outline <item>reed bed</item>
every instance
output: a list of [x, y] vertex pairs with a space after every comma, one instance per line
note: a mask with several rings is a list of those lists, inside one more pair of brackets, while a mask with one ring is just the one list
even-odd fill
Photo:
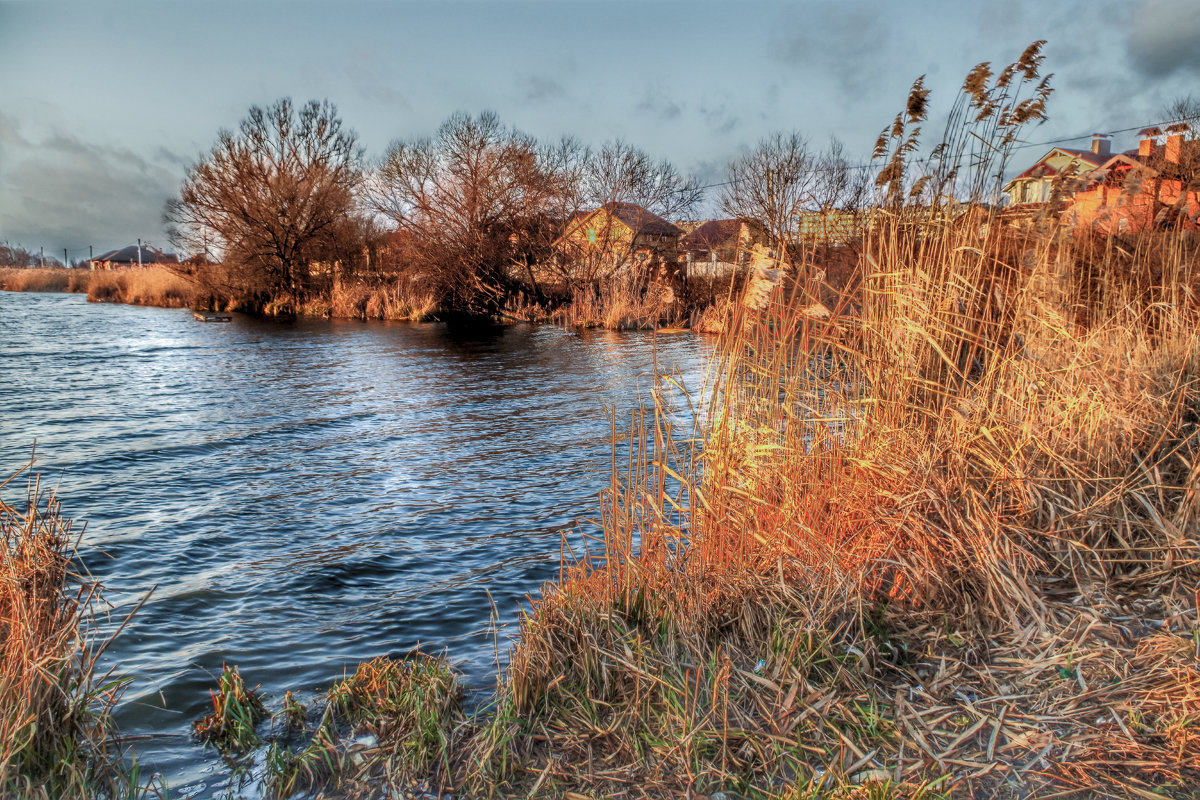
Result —
[[110, 713], [127, 683], [97, 672], [97, 661], [105, 645], [96, 638], [93, 612], [99, 601], [99, 587], [89, 577], [78, 572], [74, 560], [75, 535], [70, 521], [62, 518], [56, 498], [43, 494], [35, 481], [29, 488], [23, 509], [0, 501], [0, 798], [46, 798], [139, 797], [151, 790], [139, 784], [136, 763], [123, 763]]
[[652, 330], [664, 324], [677, 324], [681, 313], [681, 305], [673, 289], [665, 283], [649, 281], [645, 275], [630, 273], [604, 281], [596, 288], [575, 291], [567, 305], [553, 314], [551, 319], [565, 326], [580, 328], [604, 328], [612, 330]]
[[92, 271], [61, 268], [22, 268], [6, 267], [0, 269], [0, 290], [19, 292], [60, 292], [87, 293]]
[[375, 284], [338, 282], [333, 288], [328, 298], [315, 298], [302, 305], [300, 312], [310, 316], [320, 316], [344, 319], [410, 321], [416, 322], [429, 320], [438, 310], [438, 303], [432, 292], [405, 278]]
[[861, 312], [818, 320], [804, 312], [813, 300], [797, 287], [752, 285], [728, 336], [699, 428], [679, 432], [662, 406], [633, 425], [644, 432], [615, 463], [594, 549], [539, 599], [523, 622], [502, 696], [506, 706], [474, 742], [476, 789], [661, 797], [729, 791], [750, 796], [1090, 796], [1191, 796], [1200, 779], [1200, 544], [1197, 540], [1200, 376], [1193, 242], [1176, 233], [1140, 245], [1157, 253], [1160, 284], [1145, 289], [1110, 281], [1101, 296], [1081, 297], [1077, 270], [1089, 268], [1072, 242], [1059, 240], [1021, 270], [1001, 256], [1029, 259], [1028, 242], [946, 229], [907, 241], [899, 218], [866, 251]]
[[94, 271], [88, 287], [88, 301], [93, 302], [109, 302], [170, 308], [186, 308], [193, 305], [195, 294], [194, 286], [187, 278], [170, 268], [158, 266]]

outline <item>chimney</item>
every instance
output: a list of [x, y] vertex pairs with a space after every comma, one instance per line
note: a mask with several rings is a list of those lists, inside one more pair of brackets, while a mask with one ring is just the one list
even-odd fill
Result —
[[1156, 127], [1143, 129], [1138, 132], [1138, 136], [1142, 137], [1139, 143], [1138, 156], [1142, 158], [1148, 158], [1153, 155], [1155, 144], [1155, 137], [1161, 135], [1162, 131]]
[[1111, 144], [1107, 134], [1097, 133], [1092, 133], [1091, 151], [1095, 154], [1100, 155], [1109, 155]]
[[1164, 151], [1164, 157], [1166, 161], [1178, 164], [1181, 159], [1182, 145], [1184, 137], [1184, 133], [1174, 133], [1167, 136]]

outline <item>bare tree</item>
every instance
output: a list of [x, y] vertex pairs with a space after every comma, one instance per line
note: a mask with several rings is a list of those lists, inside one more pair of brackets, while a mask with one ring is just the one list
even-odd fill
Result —
[[225, 262], [219, 278], [227, 291], [257, 309], [282, 296], [288, 300], [283, 309], [294, 308], [309, 293], [322, 289], [328, 270], [313, 270], [314, 261], [333, 258], [346, 246], [346, 220], [354, 209], [355, 191], [360, 182], [362, 153], [353, 132], [345, 129], [332, 103], [311, 101], [297, 109], [287, 97], [265, 108], [252, 106], [236, 132], [221, 130], [215, 148], [190, 170], [177, 198], [168, 202], [164, 215], [173, 244], [201, 255], [199, 262], [206, 265], [214, 255]]
[[764, 225], [780, 258], [787, 259], [789, 242], [795, 240], [803, 211], [820, 209], [825, 203], [835, 202], [842, 191], [848, 187], [848, 174], [839, 149], [831, 151], [825, 158], [812, 151], [806, 139], [796, 132], [788, 133], [775, 133], [760, 141], [755, 148], [731, 161], [727, 169], [727, 183], [720, 198], [726, 215], [756, 219]]
[[393, 221], [430, 282], [448, 307], [471, 312], [491, 312], [501, 308], [516, 285], [514, 271], [537, 257], [534, 251], [549, 240], [548, 221], [567, 189], [550, 150], [540, 149], [532, 138], [503, 125], [494, 112], [484, 112], [475, 117], [459, 112], [444, 122], [432, 139], [393, 142], [369, 181], [367, 194], [374, 209]]
[[599, 150], [590, 153], [586, 161], [582, 185], [584, 203], [596, 206], [609, 202], [621, 202], [635, 204], [657, 215], [670, 219], [692, 210], [702, 197], [702, 191], [696, 179], [684, 177], [667, 159], [655, 160], [642, 150], [621, 140], [605, 143]]
[[1200, 99], [1189, 95], [1176, 98], [1167, 104], [1161, 111], [1162, 118], [1168, 122], [1187, 124], [1193, 132], [1200, 128]]
[[39, 263], [39, 258], [37, 254], [29, 251], [19, 245], [11, 246], [6, 242], [0, 245], [0, 266], [25, 267], [33, 266]]

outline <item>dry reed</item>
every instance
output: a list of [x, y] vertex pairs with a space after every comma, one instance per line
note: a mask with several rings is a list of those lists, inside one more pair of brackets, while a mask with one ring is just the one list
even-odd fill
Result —
[[177, 272], [165, 267], [149, 266], [150, 267], [93, 271], [88, 290], [88, 301], [93, 302], [109, 302], [170, 308], [185, 308], [192, 305], [195, 292], [192, 283]]
[[105, 643], [96, 639], [93, 610], [99, 601], [99, 586], [87, 576], [79, 574], [73, 560], [76, 537], [69, 520], [62, 519], [57, 500], [40, 492], [36, 481], [30, 485], [23, 510], [0, 500], [0, 798], [137, 797], [150, 789], [138, 786], [138, 772], [122, 761], [110, 713], [127, 682], [97, 673], [97, 662]]
[[58, 268], [9, 268], [0, 268], [0, 290], [19, 292], [65, 292], [78, 293], [87, 292], [92, 272], [85, 270]]
[[570, 304], [552, 314], [552, 318], [560, 324], [571, 327], [586, 328], [600, 327], [615, 330], [652, 330], [664, 324], [678, 324], [681, 311], [681, 306], [672, 287], [664, 283], [648, 281], [645, 275], [631, 272], [602, 282], [598, 288], [573, 292]]
[[328, 298], [314, 298], [301, 306], [300, 312], [309, 316], [320, 316], [344, 319], [408, 321], [424, 321], [432, 317], [438, 309], [438, 303], [433, 293], [409, 280], [403, 278], [376, 284], [338, 282], [333, 288]]

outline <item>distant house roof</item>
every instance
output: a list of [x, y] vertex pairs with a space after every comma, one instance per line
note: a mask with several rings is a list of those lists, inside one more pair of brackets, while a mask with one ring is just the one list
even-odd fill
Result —
[[680, 248], [685, 251], [698, 250], [711, 250], [715, 249], [740, 232], [741, 226], [746, 220], [738, 218], [730, 219], [710, 220], [703, 223], [680, 240]]
[[103, 253], [90, 260], [97, 262], [103, 262], [136, 264], [140, 262], [144, 264], [157, 263], [178, 263], [177, 255], [165, 253], [148, 245], [141, 245], [139, 258], [139, 246], [135, 244]]
[[1111, 157], [1111, 153], [1098, 153], [1094, 152], [1090, 149], [1086, 149], [1057, 147], [1056, 150], [1072, 155], [1082, 160], [1097, 166], [1101, 165]]
[[604, 205], [601, 209], [606, 210], [633, 230], [635, 234], [650, 234], [655, 235], [678, 236], [682, 235], [682, 230], [667, 220], [633, 203], [619, 202], [611, 202]]
[[1089, 180], [1092, 184], [1106, 179], [1110, 174], [1131, 170], [1139, 170], [1146, 174], [1173, 180], [1183, 180], [1195, 177], [1200, 163], [1200, 139], [1182, 140], [1174, 160], [1168, 160], [1161, 145], [1155, 147], [1149, 155], [1142, 155], [1133, 150], [1115, 155], [1101, 167], [1089, 174]]

